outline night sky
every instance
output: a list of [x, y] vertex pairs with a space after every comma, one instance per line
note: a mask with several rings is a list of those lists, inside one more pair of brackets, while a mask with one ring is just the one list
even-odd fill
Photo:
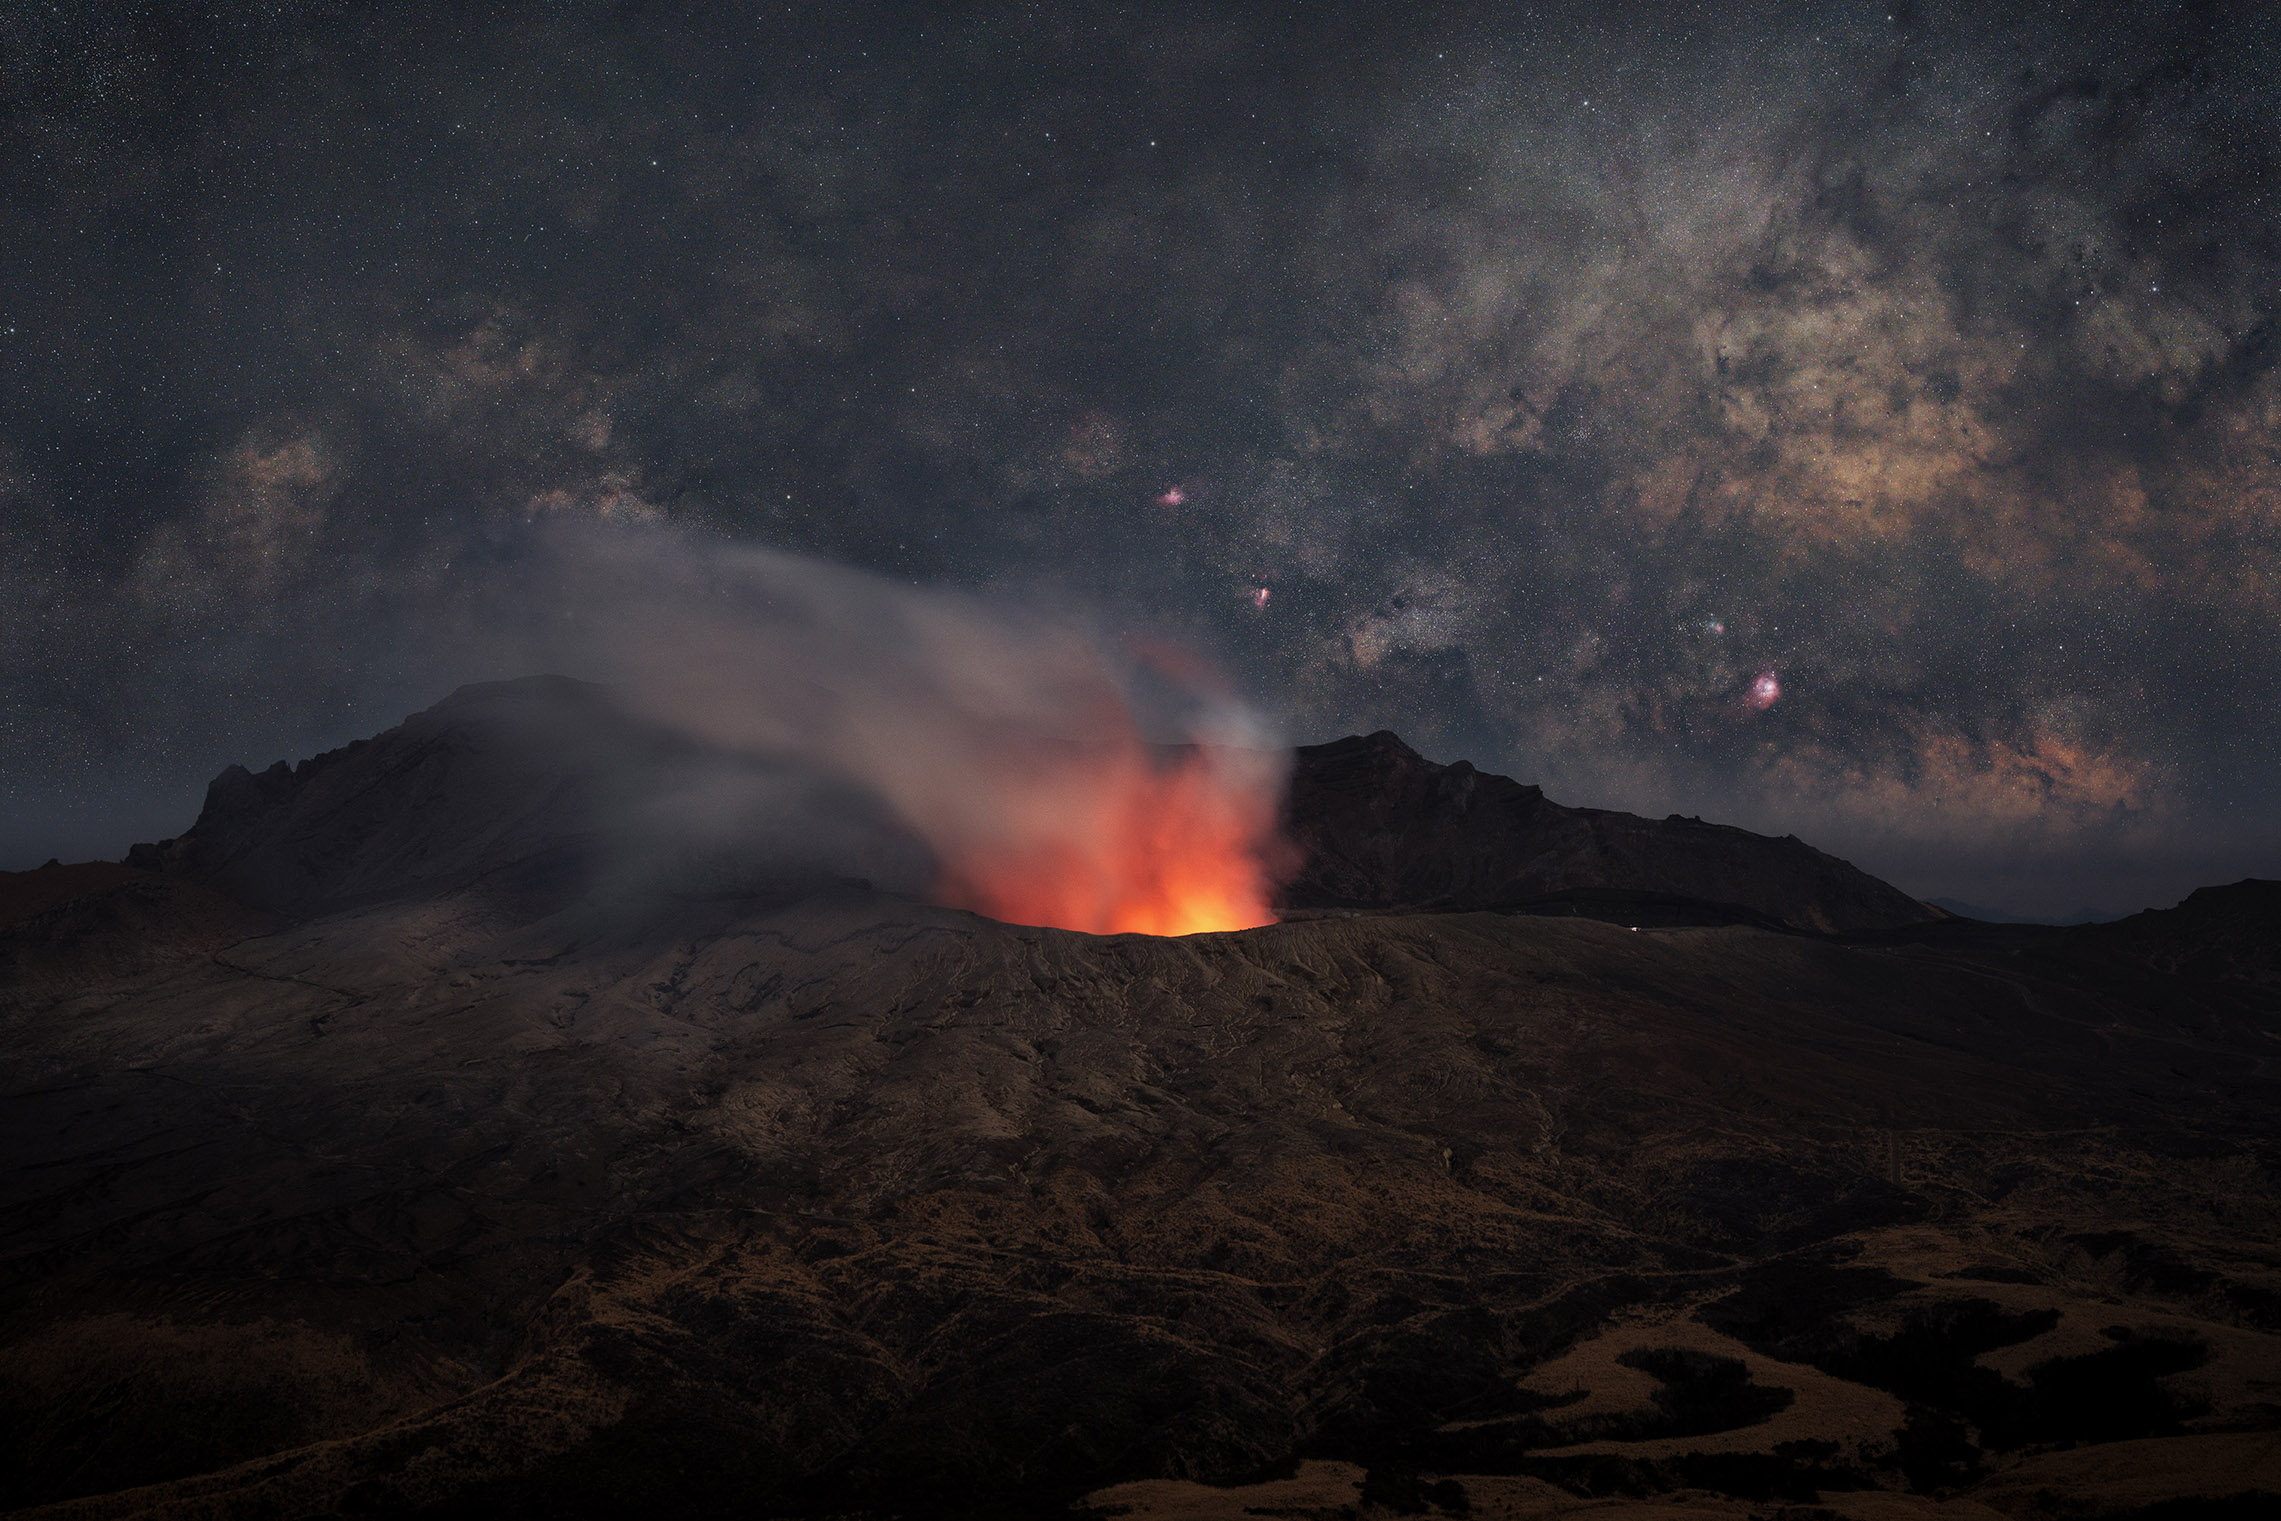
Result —
[[0, 867], [117, 853], [188, 824], [210, 775], [374, 733], [467, 679], [508, 674], [496, 635], [549, 523], [754, 542], [1177, 640], [1212, 659], [1296, 743], [1391, 727], [1427, 753], [1538, 781], [1560, 802], [1693, 814], [1804, 837], [1916, 891], [2035, 913], [2169, 903], [2194, 884], [2281, 869], [2281, 7], [1853, 4], [1633, 6], [539, 6], [492, 9], [16, 2], [0, 21]]

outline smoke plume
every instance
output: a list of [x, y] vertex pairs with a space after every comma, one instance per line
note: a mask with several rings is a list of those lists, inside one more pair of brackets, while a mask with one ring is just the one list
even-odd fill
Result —
[[750, 769], [695, 772], [644, 820], [669, 836], [752, 829], [756, 812], [812, 805], [822, 793], [783, 781], [791, 773], [875, 799], [933, 855], [924, 889], [938, 901], [1013, 921], [1089, 931], [1174, 934], [1266, 924], [1277, 859], [1275, 827], [1286, 762], [1254, 714], [1215, 685], [1202, 665], [1141, 644], [1124, 650], [1075, 619], [1031, 613], [964, 594], [917, 588], [799, 556], [639, 529], [558, 534], [545, 597], [559, 600], [532, 652], [608, 681], [628, 711]]

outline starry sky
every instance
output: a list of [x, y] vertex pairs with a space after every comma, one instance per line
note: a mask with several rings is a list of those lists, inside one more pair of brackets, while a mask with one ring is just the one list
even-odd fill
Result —
[[418, 6], [22, 2], [0, 18], [0, 867], [105, 854], [182, 828], [221, 765], [298, 756], [386, 726], [466, 679], [499, 675], [514, 580], [552, 523], [760, 544], [1138, 630], [1204, 654], [1295, 743], [1388, 726], [1428, 753], [1541, 782], [1554, 799], [1794, 832], [1918, 892], [2042, 914], [2167, 904], [2196, 883], [2281, 873], [2281, 36], [2281, 7], [1922, 4], [1508, 5]]

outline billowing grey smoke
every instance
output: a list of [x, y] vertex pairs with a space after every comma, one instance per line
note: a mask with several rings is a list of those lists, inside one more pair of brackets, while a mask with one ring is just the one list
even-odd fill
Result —
[[[871, 875], [1004, 918], [1089, 930], [1171, 933], [1268, 923], [1276, 814], [1287, 761], [1253, 713], [1213, 683], [1206, 667], [1165, 648], [1119, 647], [1082, 624], [946, 591], [921, 589], [798, 556], [643, 529], [557, 534], [525, 658], [607, 681], [630, 714], [694, 741], [681, 773], [653, 792], [629, 827], [664, 847], [840, 854]], [[925, 847], [931, 862], [885, 844], [850, 798], [872, 800]]]

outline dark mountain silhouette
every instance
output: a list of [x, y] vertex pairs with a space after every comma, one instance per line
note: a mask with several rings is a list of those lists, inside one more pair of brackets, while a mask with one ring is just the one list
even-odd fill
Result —
[[2143, 912], [2093, 929], [2075, 931], [2071, 944], [2079, 953], [2138, 962], [2154, 970], [2191, 979], [2247, 983], [2269, 988], [2281, 985], [2281, 881], [2245, 879], [2230, 885], [2200, 887], [2174, 908]]
[[1944, 915], [1853, 866], [1790, 837], [1776, 839], [1676, 815], [1658, 821], [1620, 812], [1562, 807], [1539, 790], [1460, 762], [1445, 767], [1426, 760], [1388, 731], [1298, 750], [1286, 813], [1288, 832], [1304, 851], [1304, 864], [1284, 894], [1293, 907], [1575, 911], [1578, 904], [1618, 910], [1631, 895], [1649, 905], [1684, 900], [1699, 906], [1700, 922], [1759, 920], [1819, 931], [1886, 929], [1939, 919]]
[[2281, 1363], [2280, 883], [2244, 882], [2108, 926], [2004, 926], [1940, 917], [1802, 844], [1567, 808], [1373, 736], [1301, 753], [1291, 822], [1311, 852], [1284, 925], [1175, 940], [1016, 928], [866, 886], [821, 856], [761, 872], [683, 856], [635, 861], [617, 817], [708, 762], [571, 683], [471, 688], [387, 734], [292, 768], [225, 774], [193, 828], [121, 865], [0, 874], [0, 1508], [48, 1516], [1300, 1516], [1621, 1514], [2074, 1517], [2249, 1515], [2270, 1504]]
[[[376, 738], [257, 774], [232, 766], [213, 782], [198, 820], [180, 839], [138, 849], [129, 860], [211, 882], [260, 910], [304, 916], [404, 895], [483, 885], [506, 896], [574, 893], [590, 885], [619, 821], [702, 758], [688, 743], [624, 715], [603, 688], [557, 676], [470, 686]], [[1753, 922], [1820, 931], [1884, 929], [1941, 919], [1941, 912], [1792, 837], [1774, 839], [1692, 818], [1647, 819], [1625, 813], [1564, 807], [1510, 778], [1428, 762], [1389, 732], [1297, 750], [1284, 825], [1303, 854], [1282, 898], [1290, 909], [1494, 910], [1584, 914], [1628, 922]]]
[[601, 688], [560, 676], [470, 685], [389, 731], [293, 765], [280, 761], [258, 774], [234, 765], [213, 780], [197, 820], [180, 838], [130, 852], [129, 863], [164, 869], [218, 885], [249, 906], [301, 916], [422, 892], [439, 893], [481, 884], [509, 889], [582, 886], [606, 818], [637, 801], [637, 789], [687, 747], [624, 716]]
[[[177, 839], [134, 847], [128, 863], [212, 884], [246, 905], [294, 920], [402, 898], [472, 891], [505, 914], [533, 918], [609, 886], [711, 892], [816, 884], [836, 876], [835, 866], [874, 864], [880, 855], [924, 856], [871, 802], [823, 779], [720, 755], [626, 713], [603, 687], [557, 675], [469, 685], [395, 728], [294, 765], [279, 761], [257, 775], [234, 765], [214, 779], [195, 824]], [[770, 787], [767, 799], [806, 828], [775, 828], [757, 837], [717, 800], [724, 783]], [[711, 810], [699, 821], [678, 812], [693, 794], [707, 799]]]
[[2086, 904], [2064, 915], [2042, 916], [2020, 914], [1947, 897], [1932, 897], [1925, 902], [1958, 917], [2000, 924], [2038, 924], [2069, 925], [2106, 923], [2126, 916], [2120, 913], [2100, 909]]

